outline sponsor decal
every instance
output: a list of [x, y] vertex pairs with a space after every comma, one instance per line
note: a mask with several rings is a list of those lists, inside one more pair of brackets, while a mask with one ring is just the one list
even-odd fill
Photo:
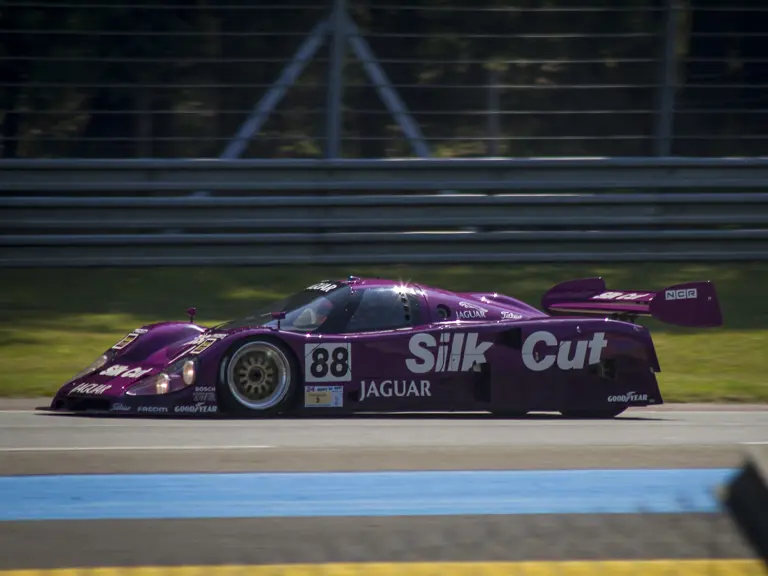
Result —
[[78, 394], [101, 395], [113, 386], [110, 384], [83, 383], [76, 386], [68, 393], [71, 394]]
[[125, 412], [131, 411], [131, 407], [127, 405], [120, 403], [115, 403], [110, 406], [110, 411]]
[[187, 343], [186, 345], [194, 345], [199, 344], [207, 340], [211, 339], [216, 340], [225, 338], [229, 335], [225, 333], [215, 333], [213, 334], [201, 334], [197, 336]]
[[215, 386], [195, 386], [193, 389], [193, 401], [198, 402], [210, 402], [215, 403], [216, 399], [215, 390], [216, 390]]
[[226, 338], [229, 334], [212, 334], [208, 335], [202, 335], [198, 336], [187, 344], [194, 347], [187, 353], [196, 355], [201, 353], [220, 340]]
[[648, 401], [647, 394], [638, 394], [633, 391], [631, 391], [624, 395], [614, 395], [607, 398], [608, 402], [615, 403], [628, 403], [633, 402]]
[[137, 412], [150, 413], [168, 413], [168, 407], [150, 406], [140, 406], [137, 408]]
[[152, 371], [152, 368], [145, 369], [138, 367], [129, 370], [129, 367], [124, 365], [114, 365], [100, 372], [99, 375], [114, 377], [118, 377], [130, 379], [136, 379]]
[[305, 348], [305, 382], [351, 382], [351, 343], [338, 343], [318, 344], [306, 343]]
[[[591, 364], [600, 363], [602, 350], [607, 346], [604, 332], [595, 333], [590, 340], [581, 340], [577, 341], [567, 340], [560, 341], [551, 333], [547, 331], [537, 331], [527, 337], [522, 348], [522, 358], [525, 366], [529, 369], [535, 371], [544, 371], [556, 364], [562, 370], [583, 369], [586, 363]], [[534, 348], [540, 343], [558, 347], [557, 353], [543, 354], [535, 353]]]
[[308, 287], [306, 290], [311, 291], [318, 291], [326, 293], [333, 290], [339, 286], [337, 283], [329, 282], [321, 282]]
[[124, 373], [119, 376], [122, 378], [135, 379], [140, 377], [152, 371], [152, 368], [143, 369], [143, 368], [138, 367]]
[[430, 388], [432, 384], [427, 380], [416, 381], [416, 380], [407, 381], [403, 380], [384, 380], [379, 383], [372, 381], [369, 382], [361, 381], [361, 391], [360, 402], [372, 396], [377, 397], [421, 397], [432, 396]]
[[343, 407], [343, 386], [305, 386], [305, 407], [315, 407], [322, 408]]
[[501, 314], [501, 318], [504, 319], [522, 319], [523, 317], [522, 315], [517, 313], [506, 311], [502, 311]]
[[691, 288], [687, 289], [667, 290], [665, 292], [665, 300], [676, 300], [697, 299], [697, 289]]
[[414, 358], [406, 359], [406, 366], [413, 373], [420, 374], [432, 371], [439, 372], [462, 372], [470, 370], [477, 364], [486, 363], [485, 353], [494, 345], [489, 342], [478, 343], [478, 333], [444, 333], [440, 334], [439, 342], [432, 334], [423, 333], [412, 336], [409, 341], [409, 349]]
[[194, 406], [188, 405], [183, 405], [174, 407], [174, 412], [179, 413], [213, 413], [217, 412], [217, 406], [213, 406], [205, 405], [201, 402], [197, 402]]
[[121, 350], [126, 347], [138, 338], [142, 334], [146, 333], [148, 331], [145, 329], [135, 329], [118, 342], [112, 348], [116, 350]]
[[591, 299], [606, 300], [636, 300], [645, 297], [652, 295], [649, 293], [634, 293], [612, 292], [605, 292], [592, 297]]
[[488, 310], [472, 303], [462, 301], [458, 304], [465, 310], [459, 310], [456, 314], [459, 319], [481, 319], [486, 317]]
[[115, 377], [125, 371], [130, 367], [122, 365], [114, 365], [102, 371], [98, 374], [106, 376]]

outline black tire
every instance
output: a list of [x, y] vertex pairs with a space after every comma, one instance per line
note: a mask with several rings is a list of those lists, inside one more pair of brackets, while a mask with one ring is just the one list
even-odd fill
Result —
[[274, 417], [294, 407], [300, 382], [299, 366], [294, 354], [280, 341], [267, 337], [259, 337], [236, 343], [226, 354], [219, 367], [219, 380], [217, 385], [220, 405], [225, 413], [240, 416], [263, 417]]
[[607, 409], [595, 410], [575, 410], [571, 411], [567, 410], [561, 410], [560, 412], [565, 418], [586, 419], [610, 419], [615, 417], [624, 412], [628, 408], [625, 406], [623, 407], [619, 407]]

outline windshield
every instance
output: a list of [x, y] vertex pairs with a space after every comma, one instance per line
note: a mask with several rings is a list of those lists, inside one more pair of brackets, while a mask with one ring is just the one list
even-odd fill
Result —
[[351, 289], [345, 284], [329, 281], [325, 281], [309, 287], [288, 297], [265, 306], [258, 310], [252, 315], [242, 318], [233, 320], [216, 326], [213, 330], [229, 330], [249, 326], [260, 326], [267, 327], [276, 326], [278, 321], [272, 318], [272, 313], [282, 311], [286, 313], [286, 317], [280, 321], [280, 329], [307, 332], [313, 332], [319, 330], [332, 316], [337, 317], [343, 314], [350, 297]]

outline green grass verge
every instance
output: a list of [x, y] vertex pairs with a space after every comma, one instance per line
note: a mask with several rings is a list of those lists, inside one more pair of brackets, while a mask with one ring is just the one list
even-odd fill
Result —
[[678, 282], [709, 279], [716, 283], [725, 318], [724, 328], [693, 331], [661, 325], [651, 320], [645, 324], [652, 328], [663, 372], [659, 376], [666, 402], [695, 401], [768, 402], [768, 390], [764, 378], [768, 337], [768, 302], [763, 293], [768, 284], [768, 264], [681, 265], [677, 264], [623, 265], [520, 265], [327, 268], [318, 267], [109, 269], [57, 269], [3, 270], [0, 294], [0, 395], [22, 397], [48, 395], [132, 328], [146, 323], [169, 319], [185, 319], [185, 308], [196, 305], [200, 324], [211, 324], [244, 314], [257, 307], [320, 279], [354, 274], [412, 280], [457, 290], [493, 290], [516, 296], [538, 306], [543, 292], [554, 284], [567, 279], [597, 275], [605, 277], [609, 288], [653, 290]]

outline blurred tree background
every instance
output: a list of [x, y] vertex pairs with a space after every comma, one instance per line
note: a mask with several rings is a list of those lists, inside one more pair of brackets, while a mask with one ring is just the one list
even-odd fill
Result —
[[[217, 157], [312, 28], [328, 11], [328, 2], [292, 0], [273, 5], [267, 0], [100, 0], [6, 1], [0, 5], [0, 151], [3, 158], [88, 157]], [[349, 11], [438, 156], [531, 156], [652, 155], [664, 50], [665, 6], [663, 0], [472, 0], [398, 0], [348, 0]], [[764, 155], [768, 150], [768, 7], [763, 0], [745, 0], [729, 7], [730, 0], [698, 0], [680, 5], [675, 51], [679, 88], [676, 94], [673, 155]], [[327, 40], [245, 151], [243, 157], [320, 157], [324, 144], [328, 48]], [[345, 65], [343, 155], [347, 157], [409, 156], [411, 149], [349, 48]], [[488, 101], [498, 100], [497, 129], [489, 128]], [[488, 133], [499, 135], [495, 146], [489, 146]]]

